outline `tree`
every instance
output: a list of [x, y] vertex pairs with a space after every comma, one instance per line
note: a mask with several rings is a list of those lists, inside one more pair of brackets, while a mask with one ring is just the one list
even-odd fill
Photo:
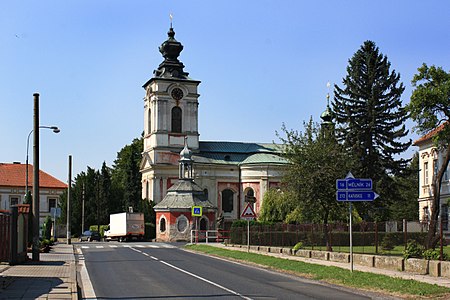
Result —
[[258, 220], [266, 222], [278, 222], [295, 223], [299, 221], [300, 217], [296, 218], [293, 217], [294, 212], [298, 212], [299, 209], [297, 204], [295, 201], [295, 195], [286, 190], [271, 188], [265, 193], [263, 197], [263, 201], [260, 213]]
[[287, 214], [286, 219], [291, 221], [295, 218], [312, 222], [319, 222], [323, 224], [327, 246], [331, 249], [328, 237], [328, 224], [330, 220], [345, 220], [346, 216], [346, 209], [344, 203], [336, 201], [336, 178], [344, 178], [347, 172], [351, 167], [351, 160], [344, 149], [337, 141], [334, 135], [334, 130], [326, 127], [321, 128], [311, 120], [307, 123], [304, 123], [305, 132], [300, 132], [293, 130], [287, 130], [283, 124], [282, 130], [287, 137], [281, 139], [284, 145], [284, 155], [289, 160], [290, 164], [283, 178], [284, 184], [290, 192], [294, 195], [296, 203], [296, 207], [291, 214]]
[[134, 139], [132, 144], [124, 146], [117, 155], [117, 159], [114, 161], [114, 165], [112, 173], [112, 180], [115, 185], [123, 191], [123, 198], [121, 199], [122, 209], [127, 210], [130, 206], [136, 209], [138, 209], [142, 200], [142, 196], [141, 175], [140, 170], [141, 154], [143, 150], [143, 141], [141, 137], [140, 139]]
[[343, 81], [344, 88], [335, 85], [333, 108], [337, 122], [339, 126], [337, 132], [339, 140], [343, 142], [346, 150], [355, 157], [355, 168], [352, 173], [357, 177], [368, 178], [372, 179], [377, 192], [382, 196], [373, 202], [358, 203], [358, 212], [363, 216], [370, 218], [369, 211], [377, 211], [375, 218], [379, 219], [386, 215], [386, 206], [394, 197], [398, 197], [398, 190], [390, 174], [396, 175], [401, 173], [406, 167], [409, 160], [395, 157], [407, 150], [412, 141], [404, 142], [400, 141], [409, 133], [405, 128], [405, 122], [408, 116], [406, 110], [402, 105], [400, 97], [404, 90], [404, 86], [400, 82], [400, 75], [390, 69], [391, 65], [386, 56], [380, 53], [378, 48], [373, 41], [366, 41], [350, 60], [347, 69], [347, 74]]
[[412, 118], [417, 124], [416, 131], [421, 134], [428, 134], [432, 133], [433, 144], [441, 155], [441, 159], [437, 173], [433, 178], [432, 189], [433, 196], [431, 206], [430, 225], [425, 246], [428, 249], [435, 247], [439, 238], [436, 233], [437, 227], [437, 223], [440, 211], [440, 196], [442, 179], [446, 170], [447, 170], [450, 158], [450, 75], [440, 67], [433, 66], [429, 67], [424, 63], [418, 70], [418, 74], [414, 75], [412, 82], [414, 88], [408, 108]]
[[389, 217], [393, 220], [398, 220], [419, 221], [419, 205], [417, 199], [418, 199], [419, 181], [419, 155], [417, 151], [405, 170], [404, 174], [394, 177], [394, 182], [399, 188], [399, 192], [400, 196], [389, 206]]

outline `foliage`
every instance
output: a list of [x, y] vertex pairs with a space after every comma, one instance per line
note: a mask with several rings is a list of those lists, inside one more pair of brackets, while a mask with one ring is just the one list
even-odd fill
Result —
[[294, 251], [296, 251], [303, 248], [303, 244], [302, 242], [298, 242], [292, 249]]
[[145, 230], [144, 239], [148, 241], [150, 241], [156, 238], [156, 227], [154, 223], [145, 223]]
[[258, 220], [265, 222], [281, 222], [285, 221], [289, 214], [296, 210], [296, 205], [294, 200], [296, 196], [287, 191], [285, 192], [275, 188], [271, 188], [264, 194], [263, 198], [263, 202]]
[[419, 204], [417, 200], [418, 199], [419, 183], [419, 155], [417, 151], [405, 170], [403, 171], [401, 176], [395, 176], [393, 179], [399, 190], [399, 196], [388, 206], [390, 220], [396, 220], [419, 221]]
[[450, 76], [450, 72], [446, 72], [440, 67], [433, 66], [429, 67], [424, 63], [418, 70], [418, 74], [414, 75], [412, 82], [414, 89], [408, 109], [412, 119], [417, 123], [416, 132], [423, 134], [433, 133], [432, 140], [436, 148], [442, 155], [437, 173], [433, 178], [430, 223], [426, 245], [427, 249], [434, 248], [438, 240], [437, 228], [440, 206], [440, 194], [442, 179], [450, 161]]
[[339, 140], [343, 142], [346, 150], [355, 157], [352, 172], [355, 177], [372, 179], [375, 191], [382, 196], [371, 202], [356, 203], [359, 214], [366, 220], [385, 220], [388, 216], [387, 205], [399, 196], [398, 186], [390, 175], [399, 175], [406, 167], [408, 160], [396, 157], [406, 151], [410, 145], [412, 141], [404, 142], [400, 140], [408, 135], [404, 124], [408, 116], [406, 111], [401, 102], [401, 95], [405, 89], [400, 80], [400, 75], [390, 69], [391, 64], [372, 41], [365, 41], [361, 47], [349, 61], [346, 76], [343, 80], [343, 88], [335, 85], [333, 108], [339, 126], [337, 132]]
[[407, 245], [406, 250], [403, 251], [403, 256], [405, 259], [412, 258], [422, 258], [424, 249], [423, 248], [416, 240], [410, 240]]

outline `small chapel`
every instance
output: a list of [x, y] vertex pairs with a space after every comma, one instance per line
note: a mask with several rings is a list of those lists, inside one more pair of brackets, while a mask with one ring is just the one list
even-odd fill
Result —
[[[167, 39], [158, 47], [163, 59], [151, 77], [143, 86], [145, 92], [144, 103], [144, 149], [140, 169], [142, 176], [142, 198], [155, 203], [155, 210], [159, 208], [156, 223], [158, 237], [168, 226], [168, 219], [172, 220], [171, 224], [179, 224], [180, 229], [184, 229], [184, 224], [190, 220], [186, 213], [179, 214], [175, 213], [178, 203], [162, 200], [172, 192], [171, 188], [176, 184], [181, 189], [194, 182], [196, 199], [203, 202], [207, 207], [207, 216], [201, 226], [204, 230], [216, 229], [216, 218], [223, 218], [224, 228], [230, 225], [232, 221], [239, 219], [248, 199], [252, 199], [253, 208], [257, 215], [261, 209], [264, 193], [270, 189], [278, 187], [281, 183], [282, 172], [286, 167], [288, 162], [281, 156], [280, 146], [272, 143], [264, 143], [213, 141], [201, 141], [198, 129], [200, 96], [198, 89], [201, 82], [190, 77], [179, 58], [184, 46], [175, 39], [175, 30], [170, 26]], [[189, 176], [189, 180], [183, 180], [180, 176], [179, 168], [183, 165], [182, 161], [187, 159], [183, 154], [189, 153], [189, 160], [196, 164]], [[172, 199], [176, 198], [172, 193]]]

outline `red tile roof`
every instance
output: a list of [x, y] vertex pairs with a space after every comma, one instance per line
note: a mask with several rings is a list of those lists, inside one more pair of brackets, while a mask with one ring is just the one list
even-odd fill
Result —
[[445, 122], [442, 124], [428, 133], [421, 137], [415, 141], [414, 141], [413, 145], [417, 146], [429, 140], [439, 132], [444, 129], [445, 125], [446, 126], [450, 124], [447, 122]]
[[[25, 187], [26, 168], [26, 164], [18, 164], [0, 163], [0, 186]], [[48, 188], [63, 189], [67, 188], [67, 184], [59, 180], [45, 172], [41, 170], [39, 172], [39, 184], [41, 188]], [[31, 190], [33, 183], [33, 166], [28, 164], [28, 185]]]

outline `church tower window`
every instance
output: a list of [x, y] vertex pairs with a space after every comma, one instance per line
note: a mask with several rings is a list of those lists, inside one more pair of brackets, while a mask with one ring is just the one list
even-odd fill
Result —
[[152, 129], [151, 128], [151, 111], [149, 108], [147, 118], [148, 121], [147, 124], [147, 134], [150, 134]]
[[171, 123], [171, 131], [175, 133], [181, 133], [182, 131], [182, 111], [180, 107], [177, 106], [173, 108], [172, 109], [171, 118], [172, 116]]

